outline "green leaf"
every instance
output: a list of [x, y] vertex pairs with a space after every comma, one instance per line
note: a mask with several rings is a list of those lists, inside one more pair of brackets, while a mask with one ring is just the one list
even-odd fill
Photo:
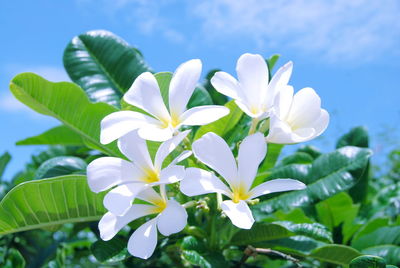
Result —
[[202, 268], [212, 268], [212, 265], [202, 256], [196, 251], [192, 250], [183, 250], [182, 252], [182, 256], [185, 260], [194, 265], [196, 265]]
[[272, 240], [294, 236], [295, 234], [286, 228], [279, 224], [269, 223], [255, 223], [250, 230], [241, 229], [231, 238], [231, 243], [237, 245], [245, 245], [252, 244], [265, 241]]
[[198, 85], [194, 91], [187, 105], [188, 110], [190, 108], [192, 108], [198, 106], [208, 105], [212, 105], [214, 103], [213, 102], [210, 95], [206, 89], [201, 85]]
[[291, 164], [311, 164], [314, 160], [314, 158], [310, 155], [308, 153], [300, 152], [295, 152], [295, 153], [284, 158], [280, 161], [279, 165], [282, 166], [288, 165]]
[[264, 182], [265, 178], [271, 174], [271, 170], [275, 165], [283, 148], [283, 146], [285, 145], [268, 143], [267, 146], [267, 153], [265, 158], [259, 168], [258, 173], [255, 180], [254, 185], [257, 185], [263, 182]]
[[102, 201], [105, 193], [97, 194], [91, 192], [87, 184], [87, 180], [85, 176], [77, 175], [69, 175], [53, 178], [26, 182], [18, 185], [8, 192], [6, 196], [0, 201], [0, 235], [41, 228], [68, 223], [94, 221], [98, 220], [106, 211], [102, 205]]
[[200, 252], [201, 252], [205, 250], [205, 246], [203, 242], [195, 237], [193, 236], [187, 236], [185, 237], [184, 237], [181, 244], [181, 248], [185, 250], [194, 250]]
[[355, 258], [361, 255], [358, 251], [350, 247], [343, 245], [331, 244], [333, 245], [326, 245], [322, 247], [315, 249], [309, 256], [323, 262], [333, 263], [334, 264], [346, 266]]
[[[262, 218], [274, 211], [280, 209], [284, 209], [288, 210], [295, 207], [300, 207], [307, 206], [328, 198], [338, 193], [346, 190], [353, 186], [357, 180], [348, 172], [365, 166], [371, 154], [370, 149], [364, 149], [349, 146], [337, 150], [331, 153], [322, 155], [318, 158], [313, 163], [308, 177], [306, 183], [309, 183], [306, 189], [282, 194], [254, 206], [253, 208], [256, 212], [257, 216]], [[304, 178], [300, 178], [292, 177], [295, 179], [304, 180]]]
[[165, 104], [168, 109], [169, 107], [169, 88], [170, 82], [172, 78], [173, 74], [170, 72], [159, 72], [161, 73], [157, 73], [154, 75], [156, 79], [159, 86], [162, 97]]
[[359, 238], [365, 235], [373, 232], [382, 227], [388, 226], [389, 224], [389, 218], [374, 218], [376, 219], [372, 219], [366, 223], [361, 226], [355, 235], [354, 234], [353, 241], [355, 241], [359, 239]]
[[362, 250], [363, 255], [364, 254], [375, 255], [384, 258], [386, 261], [386, 263], [399, 266], [400, 264], [400, 246], [390, 245], [379, 245], [381, 246], [376, 246], [367, 248]]
[[114, 238], [108, 241], [99, 240], [92, 244], [91, 249], [92, 254], [95, 256], [98, 261], [103, 262], [104, 262], [115, 256], [121, 252], [126, 246], [127, 245], [127, 241], [121, 237], [119, 236], [115, 236]]
[[11, 91], [18, 100], [37, 112], [46, 115], [52, 116], [77, 133], [83, 138], [86, 144], [93, 148], [101, 151], [108, 155], [121, 156], [115, 142], [108, 145], [101, 144], [99, 140], [100, 132], [100, 121], [107, 115], [118, 110], [113, 107], [105, 103], [91, 103], [83, 91], [75, 84], [66, 82], [52, 83], [33, 73], [22, 73], [13, 78], [10, 85]]
[[6, 167], [11, 159], [11, 155], [7, 152], [6, 152], [0, 156], [0, 182]]
[[35, 174], [35, 179], [40, 179], [54, 177], [58, 176], [67, 175], [80, 172], [85, 174], [87, 165], [85, 161], [80, 158], [71, 156], [61, 156], [59, 157], [51, 158], [40, 165]]
[[195, 135], [194, 140], [196, 140], [203, 136], [205, 134], [209, 132], [213, 132], [222, 137], [224, 137], [228, 132], [234, 128], [241, 118], [243, 114], [243, 113], [240, 108], [236, 105], [234, 101], [233, 100], [225, 104], [225, 108], [226, 106], [230, 111], [230, 113], [226, 116], [214, 122], [204, 126], [201, 126], [197, 131]]
[[[369, 138], [367, 130], [363, 127], [356, 127], [352, 129], [348, 133], [342, 136], [338, 141], [336, 146], [339, 148], [346, 146], [355, 146], [365, 148], [369, 148]], [[365, 202], [368, 193], [369, 165], [366, 170], [362, 169], [358, 170], [355, 170], [351, 173], [355, 176], [360, 178], [358, 182], [349, 190], [350, 195], [351, 195], [355, 202]]]
[[270, 57], [270, 58], [266, 60], [268, 67], [270, 79], [271, 79], [272, 75], [271, 77], [272, 71], [273, 69], [280, 57], [280, 55], [279, 54], [275, 54]]
[[364, 235], [352, 240], [351, 246], [357, 249], [361, 250], [370, 247], [380, 245], [389, 245], [391, 244], [396, 245], [400, 244], [400, 226], [384, 226], [370, 233]]
[[352, 129], [348, 133], [344, 135], [340, 138], [339, 139], [336, 145], [336, 148], [339, 148], [347, 146], [355, 146], [364, 148], [368, 148], [369, 146], [369, 138], [367, 130], [363, 127], [356, 127]]
[[311, 224], [307, 223], [296, 224], [291, 222], [285, 221], [280, 222], [264, 223], [255, 223], [250, 230], [240, 230], [232, 237], [231, 242], [232, 244], [241, 245], [245, 245], [263, 242], [278, 239], [285, 238], [298, 235], [306, 236], [318, 240], [330, 243], [332, 241], [331, 234], [323, 225], [316, 223]]
[[385, 260], [379, 257], [375, 256], [367, 255], [363, 255], [365, 256], [361, 256], [357, 257], [350, 262], [350, 268], [384, 268], [386, 267], [386, 263]]
[[17, 142], [16, 145], [67, 145], [80, 146], [84, 145], [83, 141], [80, 135], [75, 132], [69, 128], [63, 125], [61, 125], [48, 130], [42, 134], [24, 139]]
[[96, 102], [104, 102], [119, 107], [120, 100], [122, 96], [130, 87], [137, 76], [144, 72], [149, 71], [149, 68], [145, 62], [142, 55], [136, 48], [132, 47], [125, 41], [121, 38], [107, 31], [101, 30], [97, 31], [90, 31], [75, 37], [72, 40], [67, 46], [65, 50], [63, 59], [65, 68], [71, 79], [85, 90], [91, 101]]
[[325, 243], [318, 241], [308, 237], [302, 236], [294, 236], [285, 238], [258, 243], [253, 246], [268, 248], [272, 248], [286, 253], [304, 257], [309, 255], [313, 250], [317, 248], [325, 245]]
[[354, 220], [358, 213], [359, 209], [359, 205], [354, 205], [352, 199], [346, 192], [342, 192], [321, 202], [316, 205], [317, 212], [319, 221], [326, 226], [331, 229], [338, 226], [344, 222], [350, 222], [350, 223]]
[[318, 158], [322, 153], [319, 150], [319, 149], [313, 146], [307, 145], [308, 146], [304, 146], [298, 149], [297, 152], [303, 153], [307, 153], [308, 154], [314, 159]]

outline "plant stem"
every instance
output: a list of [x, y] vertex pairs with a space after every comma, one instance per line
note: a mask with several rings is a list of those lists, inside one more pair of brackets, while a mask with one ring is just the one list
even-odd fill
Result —
[[248, 258], [252, 256], [256, 256], [257, 254], [276, 255], [284, 259], [291, 261], [297, 265], [297, 267], [302, 267], [299, 260], [287, 254], [274, 250], [267, 248], [254, 248], [254, 247], [250, 245], [249, 244], [245, 250], [244, 249], [244, 254], [237, 266], [237, 268], [239, 268], [246, 262]]
[[257, 131], [256, 130], [259, 120], [258, 118], [253, 118], [252, 121], [248, 134], [249, 135], [253, 134]]

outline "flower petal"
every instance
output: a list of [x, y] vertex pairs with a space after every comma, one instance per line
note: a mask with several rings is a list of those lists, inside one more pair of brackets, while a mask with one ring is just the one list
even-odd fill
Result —
[[186, 62], [180, 65], [176, 70], [171, 80], [169, 88], [169, 104], [171, 115], [180, 116], [186, 109], [187, 104], [189, 100], [192, 95], [200, 76], [202, 68], [202, 62], [198, 59], [194, 59]]
[[120, 216], [115, 215], [110, 212], [108, 212], [103, 216], [99, 222], [98, 229], [99, 227], [100, 235], [101, 239], [107, 241], [111, 239], [125, 226], [136, 219], [148, 215], [155, 213], [154, 206], [150, 205], [138, 204], [134, 204], [124, 215]]
[[136, 129], [146, 125], [150, 125], [159, 124], [159, 121], [151, 117], [141, 113], [130, 111], [118, 111], [110, 114], [103, 118], [101, 122], [101, 131], [100, 140], [102, 144], [107, 144], [115, 140]]
[[192, 108], [186, 111], [181, 115], [180, 119], [181, 125], [188, 125], [192, 126], [197, 125], [205, 125], [215, 121], [227, 115], [230, 111], [227, 107], [214, 105], [208, 105], [204, 106], [200, 106]]
[[188, 196], [194, 196], [211, 193], [220, 193], [230, 197], [232, 196], [230, 189], [219, 179], [212, 173], [208, 171], [202, 169], [196, 168], [187, 168], [185, 172], [185, 177], [180, 183], [180, 188], [181, 192]]
[[104, 207], [114, 214], [119, 216], [124, 215], [127, 211], [132, 205], [132, 201], [135, 199], [136, 195], [146, 187], [144, 183], [130, 183], [128, 184], [120, 185], [110, 191], [104, 196], [103, 203]]
[[144, 72], [136, 78], [131, 87], [125, 94], [123, 98], [126, 102], [139, 108], [158, 118], [161, 121], [170, 121], [170, 116], [166, 107], [163, 101], [157, 81], [153, 74], [149, 72]]
[[192, 149], [194, 154], [199, 160], [213, 169], [219, 173], [231, 186], [234, 185], [237, 179], [237, 169], [236, 162], [230, 149], [226, 142], [219, 136], [212, 132], [209, 132], [196, 141], [192, 144]]
[[185, 130], [187, 131], [182, 132], [161, 144], [156, 153], [155, 158], [154, 164], [155, 168], [161, 170], [162, 164], [165, 159], [171, 152], [175, 150], [185, 137], [189, 134], [190, 130]]
[[314, 122], [312, 127], [315, 129], [315, 136], [319, 136], [321, 133], [325, 131], [329, 123], [330, 117], [329, 118], [329, 114], [325, 109], [321, 109], [321, 113], [319, 118], [315, 121]]
[[252, 184], [257, 173], [258, 167], [262, 161], [265, 157], [267, 150], [267, 148], [264, 136], [260, 133], [257, 133], [246, 137], [240, 145], [239, 149], [238, 158], [238, 177], [241, 183], [239, 184], [244, 184], [247, 190], [249, 190]]
[[174, 165], [184, 160], [192, 155], [192, 151], [186, 150], [184, 151], [173, 160], [169, 165]]
[[253, 54], [245, 53], [238, 59], [236, 69], [238, 77], [239, 82], [243, 90], [244, 95], [246, 96], [246, 100], [250, 106], [254, 106], [254, 108], [259, 108], [262, 101], [261, 95], [263, 97], [268, 86], [268, 82], [269, 76], [268, 71], [268, 67], [265, 60], [261, 55], [257, 54]]
[[311, 127], [315, 121], [319, 119], [321, 111], [321, 102], [320, 98], [312, 88], [303, 88], [294, 95], [292, 104], [290, 112], [287, 121], [292, 127], [299, 128], [304, 128]]
[[155, 205], [159, 205], [160, 203], [164, 202], [164, 200], [159, 193], [157, 193], [152, 187], [148, 187], [146, 188], [140, 192], [138, 194], [136, 197], [137, 198]]
[[147, 125], [147, 126], [140, 128], [138, 131], [139, 136], [143, 139], [147, 140], [160, 142], [165, 141], [171, 138], [172, 138], [174, 130], [168, 127], [163, 128], [163, 127], [152, 125], [154, 126]]
[[216, 90], [220, 93], [229, 97], [236, 100], [242, 100], [244, 97], [242, 90], [239, 83], [238, 82], [234, 77], [229, 74], [225, 72], [219, 71], [221, 72], [216, 72], [212, 78], [211, 79], [211, 83]]
[[185, 169], [183, 166], [175, 165], [171, 165], [161, 170], [159, 177], [159, 181], [150, 185], [152, 185], [169, 184], [177, 182], [183, 180], [183, 179], [185, 175]]
[[233, 224], [239, 228], [246, 229], [250, 229], [254, 223], [254, 219], [252, 213], [250, 209], [245, 201], [241, 200], [237, 203], [234, 203], [234, 202], [230, 200], [226, 200], [221, 203], [221, 208], [224, 212], [230, 219], [232, 223]]
[[270, 118], [270, 129], [266, 139], [268, 143], [283, 144], [289, 144], [296, 143], [296, 142], [293, 138], [292, 131], [289, 125], [285, 122], [277, 117], [276, 115], [272, 114]]
[[301, 190], [306, 188], [305, 184], [297, 180], [289, 179], [273, 179], [275, 180], [268, 181], [261, 184], [252, 189], [250, 193], [251, 193], [251, 197], [249, 198], [255, 198], [259, 196], [271, 193], [278, 192], [296, 190]]
[[137, 131], [132, 131], [119, 139], [118, 144], [119, 150], [127, 157], [137, 166], [144, 171], [148, 169], [153, 170], [154, 168], [148, 149], [146, 141], [139, 136]]
[[183, 206], [174, 200], [169, 200], [165, 209], [161, 212], [157, 218], [157, 224], [159, 232], [165, 236], [168, 236], [172, 234], [177, 233], [184, 229], [187, 223], [188, 214]]
[[[280, 91], [288, 86], [288, 83], [291, 76], [293, 65], [293, 64], [290, 60], [289, 62], [285, 64], [285, 65], [278, 69], [278, 71], [274, 74], [269, 83], [268, 88], [261, 97], [263, 100], [264, 105], [264, 109], [268, 112], [272, 109], [274, 104], [274, 100], [276, 96]], [[286, 108], [289, 110], [290, 106]]]
[[87, 174], [88, 184], [91, 190], [97, 193], [108, 189], [114, 186], [122, 183], [129, 182], [137, 181], [143, 174], [140, 170], [131, 163], [125, 160], [119, 158], [111, 157], [102, 157], [97, 159], [96, 159], [89, 164], [87, 168]]
[[292, 86], [287, 86], [285, 87], [284, 87], [280, 90], [275, 98], [274, 102], [275, 112], [276, 116], [282, 119], [282, 120], [286, 119], [290, 111], [292, 104], [294, 92], [294, 90]]
[[132, 235], [128, 241], [128, 250], [131, 255], [144, 259], [148, 259], [153, 253], [156, 247], [157, 243], [157, 230], [156, 225], [157, 221], [156, 218], [145, 223], [136, 230]]

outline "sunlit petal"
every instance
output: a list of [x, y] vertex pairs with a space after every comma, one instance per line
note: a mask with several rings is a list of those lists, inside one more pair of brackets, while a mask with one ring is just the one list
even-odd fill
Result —
[[134, 204], [124, 215], [120, 216], [115, 215], [108, 211], [101, 219], [98, 226], [99, 227], [100, 235], [101, 239], [107, 241], [113, 238], [124, 226], [128, 224], [132, 221], [141, 217], [155, 213], [154, 212], [154, 206], [150, 205], [138, 204]]
[[153, 253], [157, 244], [157, 230], [156, 225], [157, 221], [156, 219], [152, 219], [141, 226], [133, 233], [128, 242], [128, 252], [132, 255], [144, 259], [148, 259]]
[[182, 125], [205, 125], [215, 121], [227, 115], [230, 111], [229, 109], [223, 106], [211, 105], [208, 105], [204, 106], [200, 106], [192, 108], [184, 112], [180, 118], [180, 121]]
[[251, 190], [251, 197], [249, 198], [255, 198], [259, 196], [271, 193], [277, 192], [288, 191], [297, 190], [301, 190], [306, 188], [305, 184], [297, 180], [289, 179], [273, 179], [275, 180], [268, 181], [261, 184], [257, 186]]
[[237, 169], [236, 162], [230, 149], [226, 142], [219, 136], [212, 132], [209, 132], [196, 141], [192, 144], [192, 149], [194, 154], [199, 160], [213, 169], [219, 173], [231, 186], [236, 184], [237, 178]]
[[158, 229], [163, 236], [168, 236], [172, 234], [180, 232], [185, 227], [187, 223], [187, 219], [188, 215], [184, 207], [180, 204], [174, 200], [169, 200], [165, 209], [161, 212], [157, 218], [157, 223]]
[[180, 65], [176, 70], [171, 80], [169, 88], [169, 103], [171, 115], [179, 116], [186, 110], [186, 106], [189, 100], [192, 95], [200, 76], [202, 68], [202, 62], [198, 59], [194, 59], [186, 62]]
[[264, 158], [267, 152], [267, 148], [265, 140], [264, 135], [260, 133], [257, 133], [250, 136], [247, 136], [240, 145], [239, 149], [238, 158], [238, 175], [241, 185], [245, 186], [248, 191], [252, 184], [257, 173], [258, 167]]
[[96, 159], [89, 164], [87, 168], [87, 174], [88, 184], [90, 188], [93, 192], [101, 192], [121, 183], [137, 181], [142, 175], [141, 171], [131, 163], [125, 160], [119, 158], [111, 157], [102, 157], [97, 159]]
[[125, 94], [123, 98], [126, 102], [139, 108], [158, 118], [158, 119], [162, 121], [171, 119], [166, 107], [163, 101], [157, 81], [153, 74], [149, 72], [144, 72], [136, 78], [131, 87]]
[[101, 122], [101, 131], [100, 140], [102, 144], [107, 144], [117, 139], [134, 130], [144, 126], [149, 125], [159, 124], [159, 121], [151, 117], [141, 113], [130, 111], [118, 111], [110, 114], [103, 118]]
[[146, 187], [144, 183], [130, 183], [128, 184], [120, 185], [108, 192], [104, 197], [103, 203], [104, 207], [114, 214], [119, 216], [125, 214], [132, 205], [132, 201], [135, 199], [136, 195]]
[[185, 137], [189, 134], [190, 130], [189, 130], [182, 132], [170, 139], [162, 143], [158, 149], [156, 153], [154, 164], [155, 168], [157, 169], [161, 169], [162, 164], [165, 159], [170, 153], [176, 149]]
[[239, 228], [246, 229], [250, 229], [254, 223], [254, 219], [250, 209], [245, 201], [241, 200], [237, 203], [234, 203], [234, 202], [230, 200], [226, 200], [221, 203], [221, 208], [224, 212], [230, 219], [232, 223], [233, 224]]
[[219, 179], [212, 173], [208, 171], [202, 169], [196, 168], [187, 168], [185, 172], [185, 178], [180, 183], [180, 189], [183, 194], [190, 196], [194, 196], [211, 193], [217, 192], [225, 195], [232, 198], [232, 194], [229, 188]]

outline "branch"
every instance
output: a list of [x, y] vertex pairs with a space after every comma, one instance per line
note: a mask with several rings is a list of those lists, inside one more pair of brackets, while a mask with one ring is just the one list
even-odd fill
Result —
[[246, 262], [248, 258], [252, 256], [254, 257], [258, 254], [272, 255], [276, 255], [280, 257], [289, 261], [291, 261], [297, 265], [297, 267], [302, 267], [299, 260], [287, 254], [283, 253], [282, 252], [266, 248], [254, 248], [254, 247], [250, 245], [249, 244], [245, 250], [244, 249], [244, 254], [237, 266], [237, 268], [239, 268]]

